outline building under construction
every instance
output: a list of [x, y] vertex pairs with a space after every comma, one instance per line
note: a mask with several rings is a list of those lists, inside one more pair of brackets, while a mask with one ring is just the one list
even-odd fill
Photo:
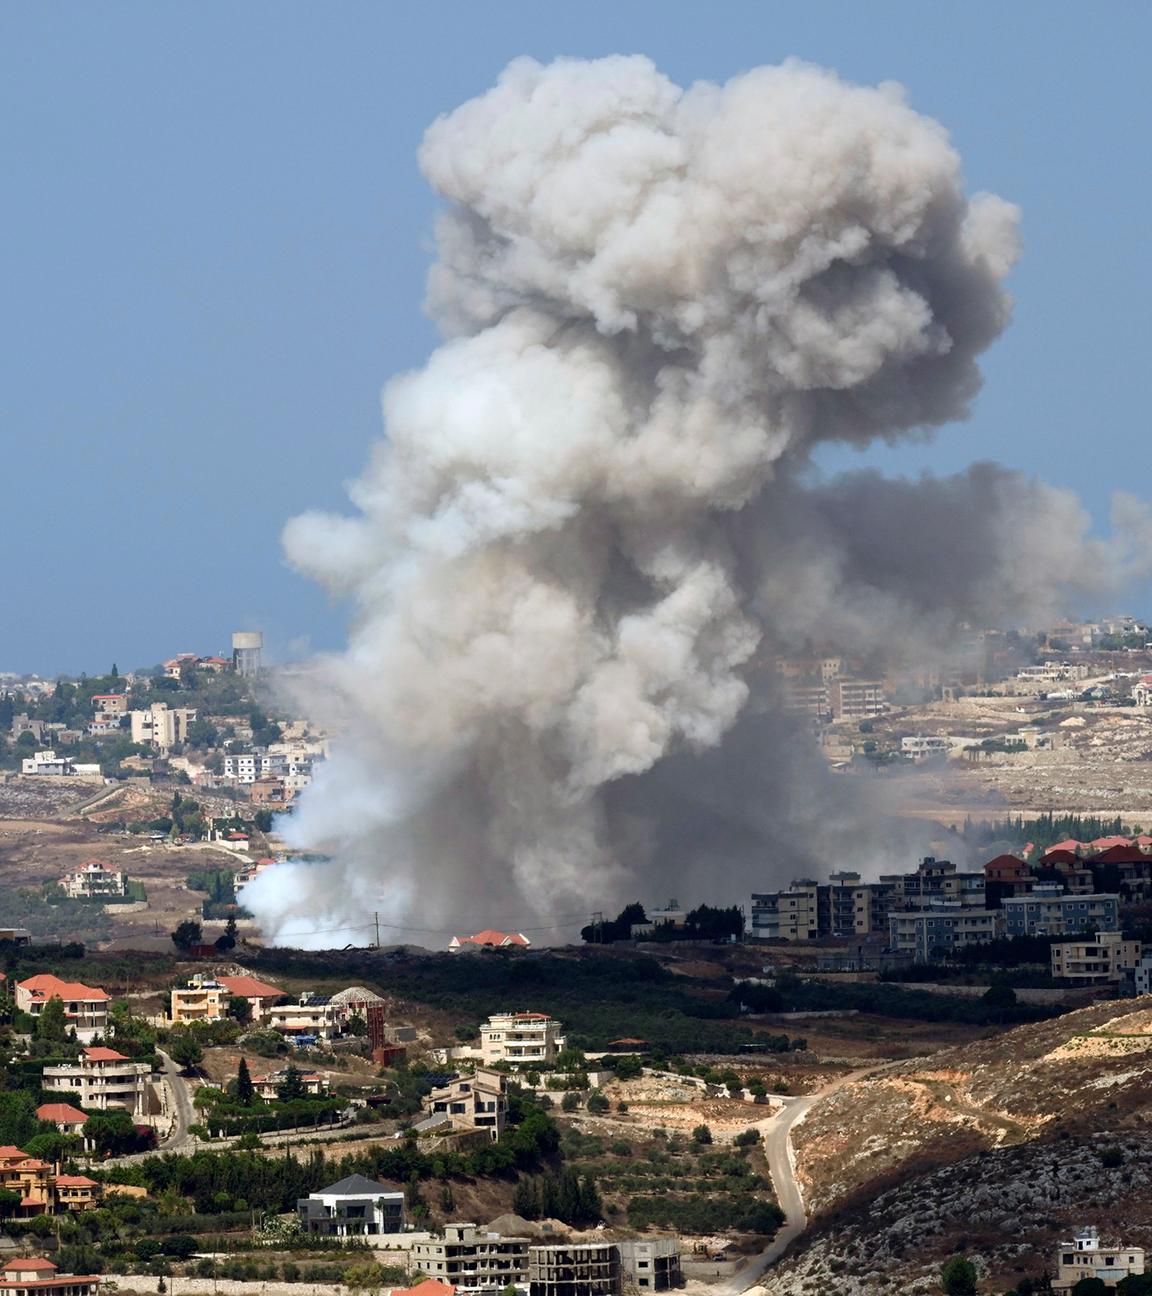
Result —
[[616, 1243], [583, 1243], [532, 1246], [529, 1251], [529, 1274], [530, 1296], [619, 1296], [622, 1290], [620, 1250]]

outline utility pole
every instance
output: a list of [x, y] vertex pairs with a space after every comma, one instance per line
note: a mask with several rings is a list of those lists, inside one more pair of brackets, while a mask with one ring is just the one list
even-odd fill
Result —
[[377, 910], [374, 914], [375, 930], [375, 948], [380, 949], [380, 922], [379, 913]]
[[595, 911], [592, 915], [592, 924], [595, 935], [595, 939], [594, 943], [603, 943], [603, 911]]

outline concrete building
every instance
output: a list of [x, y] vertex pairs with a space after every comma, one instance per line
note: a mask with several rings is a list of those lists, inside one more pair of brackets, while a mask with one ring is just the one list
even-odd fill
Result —
[[1056, 1292], [1069, 1291], [1084, 1278], [1096, 1278], [1112, 1289], [1127, 1276], [1145, 1274], [1145, 1257], [1143, 1248], [1101, 1245], [1097, 1227], [1089, 1226], [1077, 1230], [1073, 1240], [1059, 1243], [1056, 1256], [1056, 1274], [1052, 1281], [1052, 1289]]
[[264, 777], [280, 777], [288, 771], [288, 762], [285, 756], [261, 750], [254, 750], [248, 752], [225, 755], [223, 759], [223, 775], [225, 779], [243, 785], [249, 785]]
[[196, 719], [197, 711], [191, 708], [171, 708], [165, 702], [156, 702], [146, 709], [130, 711], [131, 735], [133, 743], [149, 745], [158, 751], [165, 752], [175, 745], [184, 743], [187, 738], [188, 727]]
[[93, 695], [91, 699], [95, 715], [112, 715], [118, 717], [124, 716], [128, 711], [128, 696], [127, 692], [103, 695]]
[[147, 1063], [136, 1063], [114, 1049], [103, 1047], [88, 1047], [83, 1050], [78, 1064], [63, 1064], [45, 1067], [43, 1073], [43, 1087], [46, 1091], [65, 1093], [80, 1107], [104, 1111], [110, 1108], [123, 1108], [136, 1117], [148, 1114], [150, 1103], [151, 1071]]
[[172, 988], [170, 1002], [170, 1017], [173, 1024], [200, 1021], [212, 1022], [221, 1020], [226, 1016], [230, 993], [222, 984], [213, 980], [193, 980], [187, 986]]
[[931, 735], [904, 736], [901, 740], [901, 755], [907, 759], [919, 761], [948, 756], [951, 750], [951, 741], [947, 736]]
[[499, 1291], [511, 1284], [526, 1284], [529, 1279], [529, 1239], [503, 1236], [485, 1231], [470, 1223], [450, 1223], [445, 1225], [443, 1237], [414, 1242], [410, 1251], [412, 1267], [434, 1279], [466, 1292]]
[[958, 901], [934, 900], [927, 908], [889, 913], [889, 945], [892, 950], [911, 954], [916, 962], [928, 962], [941, 955], [946, 956], [962, 946], [992, 941], [1002, 933], [1001, 919], [998, 911], [970, 907]]
[[1143, 953], [1133, 969], [1133, 975], [1135, 994], [1139, 996], [1152, 995], [1152, 949]]
[[529, 1249], [529, 1296], [621, 1296], [622, 1278], [619, 1246], [611, 1242], [533, 1245]]
[[0, 927], [0, 943], [10, 943], [16, 945], [27, 945], [31, 943], [31, 934], [28, 928], [17, 927]]
[[551, 1066], [565, 1046], [561, 1024], [546, 1014], [525, 1012], [493, 1014], [486, 1023], [480, 1027], [481, 1045], [481, 1060], [486, 1067], [502, 1061], [519, 1066]]
[[398, 1188], [373, 1181], [361, 1175], [354, 1174], [297, 1201], [297, 1207], [302, 1229], [306, 1233], [332, 1237], [368, 1237], [402, 1232], [405, 1226], [404, 1192]]
[[270, 1007], [264, 1019], [269, 1027], [289, 1036], [306, 1035], [330, 1041], [343, 1033], [349, 1011], [344, 1004], [333, 1002], [329, 997], [306, 994], [300, 995], [300, 1002]]
[[474, 1075], [461, 1077], [429, 1093], [422, 1103], [429, 1119], [424, 1123], [431, 1129], [438, 1120], [448, 1123], [454, 1131], [483, 1129], [489, 1132], [493, 1141], [504, 1132], [508, 1108], [506, 1076], [500, 1072], [478, 1067]]
[[98, 1296], [101, 1282], [98, 1275], [83, 1275], [61, 1274], [55, 1264], [49, 1260], [37, 1258], [14, 1258], [5, 1262], [0, 1270], [0, 1292], [8, 1296], [60, 1296]]
[[91, 859], [82, 864], [78, 869], [62, 878], [60, 884], [67, 896], [73, 899], [89, 899], [110, 896], [124, 896], [127, 891], [127, 883], [123, 872], [111, 868], [101, 860]]
[[839, 678], [832, 682], [830, 690], [833, 717], [838, 721], [849, 721], [862, 720], [884, 715], [888, 709], [883, 681]]
[[806, 717], [816, 720], [825, 720], [831, 716], [831, 697], [828, 683], [789, 679], [783, 682], [781, 690], [782, 709], [786, 715]]
[[678, 1237], [645, 1237], [622, 1241], [619, 1245], [623, 1282], [644, 1291], [666, 1291], [680, 1286], [683, 1281], [680, 1260], [680, 1246]]
[[68, 1028], [75, 1030], [77, 1039], [82, 1043], [90, 1044], [96, 1037], [106, 1034], [109, 997], [105, 990], [76, 983], [66, 982], [51, 974], [38, 974], [17, 984], [15, 990], [16, 1008], [34, 1017], [39, 1017], [47, 1003], [54, 998], [62, 1001]]
[[1090, 930], [1106, 932], [1116, 931], [1119, 926], [1119, 896], [1112, 894], [1067, 895], [1059, 884], [1036, 884], [1028, 895], [1004, 898], [1001, 905], [1007, 936], [1042, 935], [1056, 936], [1080, 934]]
[[31, 757], [23, 758], [21, 762], [21, 773], [26, 776], [47, 776], [64, 777], [76, 774], [76, 767], [69, 757], [59, 756], [54, 749], [46, 749], [35, 752]]
[[1118, 983], [1123, 980], [1125, 972], [1134, 971], [1142, 960], [1142, 950], [1140, 941], [1125, 940], [1119, 931], [1098, 932], [1090, 938], [1059, 941], [1052, 944], [1050, 953], [1052, 976], [1086, 984]]
[[243, 676], [255, 676], [261, 671], [263, 639], [261, 632], [247, 632], [236, 632], [232, 634], [233, 666], [237, 673]]

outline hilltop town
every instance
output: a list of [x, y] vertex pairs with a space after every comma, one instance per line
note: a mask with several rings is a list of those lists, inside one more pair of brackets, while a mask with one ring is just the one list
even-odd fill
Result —
[[[1123, 765], [1124, 786], [1139, 789], [1152, 680], [1146, 629], [1127, 621], [1049, 630], [1030, 644], [984, 636], [981, 669], [928, 679], [865, 677], [844, 658], [779, 659], [769, 671], [794, 719], [809, 726], [838, 774], [897, 783], [914, 817], [950, 797], [931, 830], [954, 858], [892, 859], [889, 871], [865, 875], [848, 860], [736, 901], [705, 889], [688, 903], [639, 899], [614, 918], [591, 913], [580, 945], [541, 950], [532, 932], [466, 929], [415, 947], [318, 952], [265, 948], [241, 893], [289, 855], [278, 829], [328, 753], [329, 736], [283, 710], [252, 631], [236, 635], [232, 657], [179, 654], [152, 671], [55, 681], [5, 678], [1, 700], [6, 731], [0, 799], [0, 1048], [0, 1231], [53, 1257], [12, 1261], [9, 1290], [57, 1292], [65, 1271], [78, 1296], [92, 1296], [110, 1275], [124, 1289], [204, 1283], [237, 1296], [256, 1278], [308, 1296], [318, 1286], [481, 1292], [516, 1287], [541, 1296], [659, 1290], [765, 1291], [928, 1292], [970, 1255], [979, 1290], [1059, 1291], [1100, 1275], [1139, 1293], [1152, 1219], [1139, 1203], [1147, 1181], [1152, 911], [1152, 814], [1136, 817], [1101, 794], [1072, 801], [1059, 790], [1070, 767]], [[1009, 1246], [999, 1215], [952, 1217], [953, 1173], [1007, 1184], [1018, 1217]], [[923, 1220], [873, 1237], [852, 1204], [877, 1196], [878, 1218]], [[993, 810], [977, 814], [975, 787], [997, 790]], [[1064, 1188], [1037, 1195], [1031, 1184], [1049, 1173]]]

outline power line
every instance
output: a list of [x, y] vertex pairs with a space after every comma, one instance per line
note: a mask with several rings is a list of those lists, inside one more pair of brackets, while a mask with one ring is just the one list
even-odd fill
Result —
[[[326, 928], [301, 929], [291, 930], [291, 936], [309, 936], [358, 931], [375, 931], [378, 945], [380, 929], [417, 934], [444, 935], [455, 935], [467, 929], [475, 920], [444, 928], [414, 927], [385, 922], [375, 913], [372, 921], [363, 923], [346, 923]], [[513, 923], [515, 930], [522, 933], [552, 931], [574, 926], [587, 918], [587, 914], [581, 913], [547, 924], [526, 925]]]

